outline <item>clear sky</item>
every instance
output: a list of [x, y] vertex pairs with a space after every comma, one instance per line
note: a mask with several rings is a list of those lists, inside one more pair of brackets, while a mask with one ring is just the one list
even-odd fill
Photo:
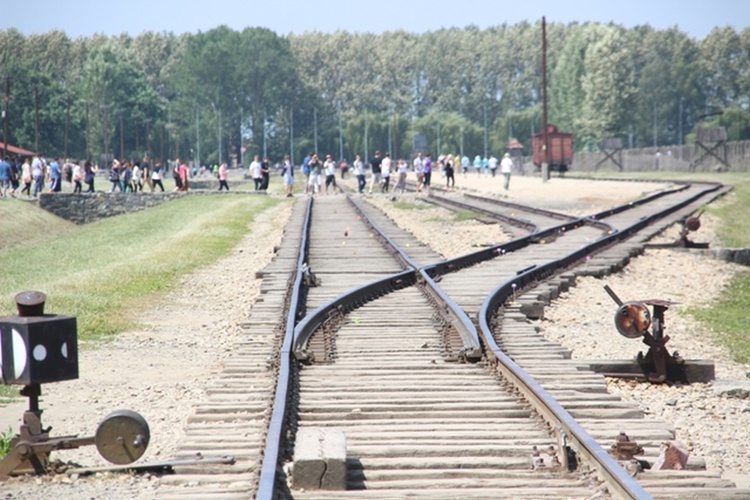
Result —
[[237, 30], [247, 27], [266, 27], [281, 35], [311, 31], [333, 32], [339, 30], [376, 33], [402, 29], [414, 32], [423, 32], [443, 28], [475, 25], [481, 28], [505, 23], [510, 25], [526, 20], [533, 23], [546, 16], [547, 22], [614, 22], [629, 28], [646, 23], [659, 30], [676, 26], [693, 38], [702, 39], [715, 27], [732, 26], [738, 31], [750, 25], [750, 1], [746, 0], [494, 0], [0, 0], [0, 29], [15, 28], [24, 34], [44, 33], [54, 29], [63, 30], [72, 38], [100, 33], [116, 35], [126, 32], [133, 36], [145, 31], [164, 31], [176, 33], [206, 31], [223, 24]]

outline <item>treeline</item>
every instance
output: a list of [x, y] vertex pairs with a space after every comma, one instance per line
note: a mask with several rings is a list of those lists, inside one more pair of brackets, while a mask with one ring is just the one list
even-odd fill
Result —
[[[71, 39], [62, 31], [26, 36], [14, 29], [0, 30], [0, 84], [10, 86], [7, 122], [9, 143], [53, 155], [99, 159], [105, 154], [135, 158], [147, 152], [161, 159], [180, 157], [207, 163], [265, 153], [276, 160], [293, 148], [296, 162], [312, 148], [346, 157], [390, 148], [395, 156], [409, 156], [415, 141], [425, 140], [430, 151], [478, 154], [502, 152], [512, 136], [527, 146], [542, 123], [541, 23], [445, 29], [416, 35], [402, 31], [370, 34], [312, 32], [284, 37], [262, 27], [235, 31], [224, 26], [196, 34], [153, 33]], [[613, 24], [554, 24], [547, 24], [549, 121], [574, 134], [577, 149], [592, 149], [602, 138], [617, 137], [630, 147], [679, 144], [690, 139], [697, 126], [725, 126], [730, 140], [750, 139], [750, 29], [716, 28], [704, 40], [695, 40], [676, 28], [657, 30], [645, 25], [629, 29]]]

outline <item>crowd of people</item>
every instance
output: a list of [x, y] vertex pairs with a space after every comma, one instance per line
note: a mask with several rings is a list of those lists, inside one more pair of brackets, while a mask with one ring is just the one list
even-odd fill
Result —
[[45, 185], [49, 192], [61, 192], [63, 181], [72, 184], [74, 194], [83, 192], [83, 183], [87, 186], [86, 192], [94, 192], [94, 182], [98, 167], [88, 160], [84, 162], [68, 160], [62, 161], [59, 156], [48, 160], [37, 154], [33, 157], [15, 158], [0, 158], [0, 197], [14, 196], [18, 193], [30, 197], [36, 197], [45, 190]]
[[[313, 195], [320, 193], [328, 194], [330, 186], [335, 194], [339, 189], [335, 179], [336, 170], [340, 171], [341, 179], [345, 179], [348, 172], [352, 172], [357, 180], [357, 190], [360, 194], [377, 192], [386, 193], [391, 191], [404, 193], [406, 189], [406, 183], [409, 172], [413, 172], [416, 179], [418, 192], [429, 189], [433, 181], [433, 173], [438, 172], [447, 188], [455, 188], [456, 172], [459, 168], [462, 175], [467, 175], [472, 165], [479, 176], [488, 175], [495, 177], [498, 166], [504, 177], [504, 189], [509, 189], [510, 178], [514, 165], [510, 156], [507, 152], [500, 163], [492, 154], [489, 158], [476, 157], [473, 164], [467, 156], [453, 155], [439, 155], [435, 160], [430, 153], [418, 153], [411, 162], [402, 158], [393, 161], [389, 152], [383, 154], [376, 150], [373, 157], [366, 165], [360, 155], [356, 155], [354, 160], [351, 164], [342, 159], [337, 167], [330, 154], [326, 155], [325, 161], [321, 161], [317, 153], [311, 152], [303, 159], [301, 170], [305, 177], [305, 193]], [[368, 166], [370, 171], [369, 188], [367, 178]]]
[[[0, 197], [14, 197], [18, 195], [34, 198], [43, 192], [63, 192], [63, 185], [71, 185], [73, 193], [96, 193], [95, 183], [100, 167], [90, 161], [66, 160], [57, 157], [46, 159], [39, 153], [32, 157], [16, 158], [4, 158], [0, 155]], [[170, 167], [157, 160], [153, 163], [147, 154], [141, 161], [135, 161], [114, 159], [108, 169], [101, 169], [109, 182], [108, 193], [121, 192], [126, 193], [166, 191], [163, 181], [170, 171]], [[188, 191], [190, 177], [204, 174], [208, 169], [219, 181], [219, 190], [229, 190], [228, 179], [228, 167], [226, 163], [217, 166], [190, 170], [186, 162], [176, 158], [171, 169], [176, 191]]]
[[[342, 192], [336, 181], [337, 171], [343, 181], [350, 171], [357, 179], [357, 190], [360, 194], [378, 192], [405, 192], [407, 177], [410, 172], [414, 174], [418, 192], [429, 190], [437, 174], [447, 188], [455, 188], [457, 172], [468, 176], [471, 168], [479, 175], [495, 177], [498, 166], [504, 179], [503, 188], [508, 191], [514, 164], [509, 154], [505, 153], [501, 161], [491, 155], [487, 157], [476, 156], [473, 161], [467, 156], [449, 154], [439, 155], [435, 160], [430, 153], [418, 153], [411, 161], [401, 158], [393, 160], [389, 152], [375, 151], [374, 155], [366, 164], [358, 154], [351, 164], [343, 159], [337, 163], [329, 153], [323, 159], [314, 152], [307, 153], [299, 169], [304, 176], [304, 193], [312, 195]], [[36, 197], [46, 189], [50, 192], [60, 192], [64, 181], [72, 185], [74, 193], [95, 193], [95, 180], [100, 169], [90, 161], [63, 161], [58, 157], [48, 161], [38, 154], [32, 158], [10, 161], [0, 159], [0, 197], [13, 196], [18, 192], [29, 197]], [[218, 179], [218, 191], [229, 190], [229, 169], [226, 162], [210, 167], [190, 168], [186, 162], [179, 159], [164, 165], [159, 161], [152, 162], [147, 154], [141, 161], [113, 160], [107, 174], [110, 183], [109, 192], [165, 192], [164, 176], [172, 174], [176, 191], [188, 191], [191, 177], [202, 176], [207, 173]], [[255, 191], [268, 191], [272, 167], [282, 175], [285, 196], [293, 197], [295, 168], [288, 154], [284, 158], [283, 163], [273, 166], [269, 157], [255, 156], [248, 168], [248, 175], [253, 181]], [[370, 176], [368, 189], [367, 170]]]

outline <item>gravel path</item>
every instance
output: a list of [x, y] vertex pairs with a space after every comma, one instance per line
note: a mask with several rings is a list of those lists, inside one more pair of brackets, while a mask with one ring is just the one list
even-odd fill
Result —
[[[54, 426], [53, 435], [92, 435], [99, 421], [112, 410], [126, 408], [140, 412], [151, 425], [151, 443], [142, 461], [171, 458], [193, 405], [203, 399], [206, 380], [219, 371], [239, 330], [238, 323], [246, 320], [260, 287], [254, 273], [272, 259], [273, 246], [281, 240], [283, 223], [291, 210], [288, 206], [282, 216], [278, 208], [257, 218], [246, 238], [225, 259], [180, 280], [180, 287], [137, 315], [146, 325], [145, 329], [123, 333], [109, 344], [81, 347], [79, 380], [45, 385], [42, 403], [44, 424]], [[636, 354], [642, 345], [617, 335], [611, 322], [615, 307], [601, 287], [608, 282], [623, 299], [667, 298], [683, 303], [667, 312], [667, 332], [673, 339], [669, 345], [687, 358], [715, 358], [718, 378], [746, 381], [750, 366], [729, 362], [729, 354], [711, 342], [711, 335], [680, 312], [680, 307], [709, 304], [739, 268], [697, 254], [656, 249], [634, 260], [623, 272], [602, 280], [585, 278], [546, 310], [546, 318], [540, 323], [546, 336], [571, 348], [577, 358], [622, 358], [624, 352]], [[744, 435], [750, 426], [750, 401], [716, 396], [712, 383], [670, 388], [610, 380], [610, 389], [638, 402], [653, 416], [676, 422], [678, 440], [715, 467], [750, 476], [750, 452]], [[501, 193], [502, 178], [458, 176], [457, 185], [476, 192], [492, 192], [510, 199], [576, 215], [595, 212], [664, 187], [656, 183], [613, 183], [554, 178], [545, 184], [537, 178], [514, 176], [510, 191]], [[410, 210], [398, 209], [390, 194], [367, 197], [388, 211], [394, 219], [447, 258], [476, 250], [476, 246], [510, 239], [497, 226], [471, 221], [457, 223], [448, 211], [430, 206]], [[1, 485], [2, 498], [25, 499], [52, 498], [112, 498], [153, 499], [159, 484], [158, 477], [100, 474], [92, 477], [70, 478], [63, 476], [14, 478]], [[93, 446], [56, 454], [52, 457], [86, 466], [106, 465]], [[18, 428], [25, 401], [0, 409], [0, 429]], [[695, 239], [712, 241], [710, 218], [702, 216], [703, 226]], [[416, 198], [407, 194], [396, 199]]]

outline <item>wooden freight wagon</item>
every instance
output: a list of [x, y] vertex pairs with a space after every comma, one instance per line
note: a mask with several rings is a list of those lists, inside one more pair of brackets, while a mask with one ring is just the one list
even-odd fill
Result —
[[[567, 171], [573, 160], [573, 139], [572, 134], [559, 132], [556, 126], [547, 124], [547, 138], [549, 150], [549, 171], [557, 171], [562, 175]], [[544, 160], [544, 134], [540, 133], [532, 136], [532, 149], [533, 151], [532, 160], [538, 172]]]

